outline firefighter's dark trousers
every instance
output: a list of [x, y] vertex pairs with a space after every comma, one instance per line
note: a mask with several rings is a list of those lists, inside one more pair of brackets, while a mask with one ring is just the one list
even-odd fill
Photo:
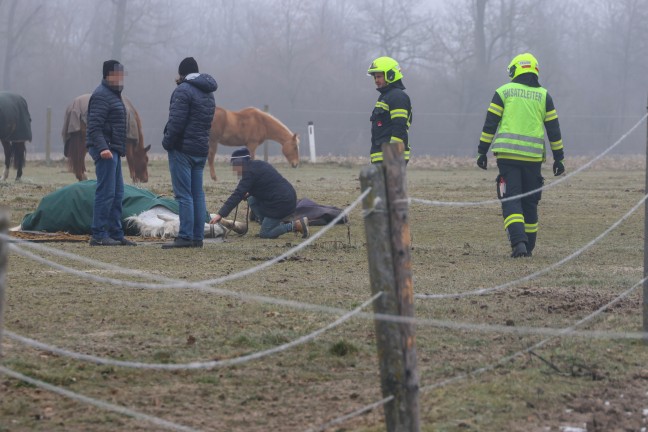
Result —
[[[527, 251], [531, 252], [535, 246], [538, 228], [538, 204], [541, 198], [541, 191], [518, 199], [506, 200], [501, 203], [505, 230], [512, 246], [524, 241], [527, 245]], [[529, 162], [504, 159], [498, 159], [497, 163], [500, 173], [497, 179], [498, 195], [500, 199], [519, 195], [542, 187], [544, 180], [541, 174], [541, 162]]]

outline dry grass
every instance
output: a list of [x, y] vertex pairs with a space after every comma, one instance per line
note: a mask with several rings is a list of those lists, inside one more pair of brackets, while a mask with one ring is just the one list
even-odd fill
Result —
[[[357, 318], [300, 347], [244, 365], [208, 371], [162, 372], [98, 366], [31, 349], [5, 338], [2, 365], [67, 389], [202, 430], [255, 431], [300, 431], [381, 399], [373, 322]], [[11, 331], [76, 351], [125, 360], [174, 363], [229, 358], [273, 347], [325, 326], [336, 318], [330, 315], [185, 290], [154, 291], [116, 287], [72, 276], [11, 254], [4, 322]], [[640, 429], [648, 380], [646, 348], [638, 342], [566, 338], [486, 372], [421, 394], [421, 416], [424, 431], [558, 430], [559, 425], [597, 421], [595, 430]], [[422, 293], [455, 292], [494, 286], [544, 268], [588, 242], [612, 224], [643, 196], [644, 172], [639, 158], [609, 159], [543, 195], [538, 247], [532, 259], [510, 260], [498, 206], [464, 208], [411, 206], [415, 290]], [[530, 326], [565, 327], [590, 313], [642, 278], [643, 218], [638, 213], [592, 249], [570, 263], [546, 275], [489, 296], [442, 300], [417, 300], [416, 316], [465, 322]], [[262, 272], [220, 286], [230, 290], [346, 309], [354, 308], [370, 296], [361, 212], [358, 208], [351, 214], [351, 240], [345, 227], [339, 226], [297, 256]], [[209, 243], [204, 250], [164, 251], [151, 242], [134, 248], [91, 248], [83, 243], [50, 243], [58, 249], [152, 274], [191, 281], [213, 278], [247, 269], [281, 253], [301, 240], [288, 235], [276, 240], [258, 239], [255, 225], [246, 237], [231, 237], [228, 243]], [[68, 431], [159, 430], [155, 426], [80, 404], [4, 377], [0, 383], [0, 431]], [[493, 363], [540, 340], [536, 337], [448, 330], [418, 326], [416, 347], [423, 387]], [[472, 167], [472, 160], [448, 159], [412, 161], [407, 171], [411, 197], [456, 201], [493, 199], [496, 169], [485, 172]], [[281, 164], [280, 169], [296, 186], [299, 196], [344, 208], [359, 195], [359, 161], [333, 159], [292, 170]], [[18, 224], [24, 214], [34, 210], [41, 196], [74, 180], [61, 163], [49, 167], [35, 162], [28, 164], [24, 183], [0, 183], [1, 201], [12, 209], [11, 224]], [[635, 331], [641, 328], [641, 299], [638, 291], [598, 318], [589, 329]], [[219, 182], [205, 181], [209, 210], [216, 211], [236, 182], [226, 165], [218, 165]], [[167, 165], [154, 160], [146, 187], [159, 194], [171, 194]], [[381, 409], [342, 424], [342, 430], [367, 431], [384, 429]], [[105, 270], [59, 258], [55, 259], [96, 274], [125, 278]]]

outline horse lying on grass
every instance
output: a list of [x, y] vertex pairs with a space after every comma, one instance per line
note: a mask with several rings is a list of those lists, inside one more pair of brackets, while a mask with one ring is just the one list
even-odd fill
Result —
[[2, 176], [3, 181], [7, 179], [9, 174], [9, 170], [12, 161], [17, 172], [16, 181], [21, 179], [26, 159], [26, 147], [25, 143], [32, 140], [31, 119], [26, 100], [21, 96], [17, 94], [4, 91], [0, 93], [0, 140], [3, 146], [5, 161], [5, 167]]
[[[87, 113], [90, 94], [84, 94], [74, 99], [68, 106], [66, 110], [62, 132], [62, 136], [64, 143], [64, 154], [67, 158], [68, 167], [69, 171], [74, 173], [78, 181], [87, 180], [85, 162], [85, 157], [87, 152], [86, 143], [86, 129]], [[144, 146], [141, 120], [138, 113], [129, 99], [122, 95], [127, 112], [126, 156], [131, 178], [134, 183], [146, 183], [148, 179], [148, 173], [147, 169], [148, 159], [147, 153], [152, 146]]]
[[215, 182], [217, 178], [215, 173], [214, 162], [218, 144], [234, 147], [247, 147], [253, 160], [257, 147], [267, 140], [277, 141], [282, 147], [282, 152], [292, 167], [297, 167], [299, 163], [299, 136], [289, 130], [287, 126], [271, 115], [253, 107], [246, 108], [237, 112], [229, 111], [217, 106], [210, 131], [208, 161], [211, 177]]

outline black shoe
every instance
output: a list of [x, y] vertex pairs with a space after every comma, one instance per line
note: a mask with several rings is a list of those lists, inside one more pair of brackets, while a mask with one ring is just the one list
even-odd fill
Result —
[[107, 237], [99, 239], [92, 237], [89, 242], [90, 247], [91, 246], [118, 246], [122, 244], [119, 240], [116, 240], [109, 237]]
[[125, 237], [120, 239], [114, 239], [117, 241], [123, 246], [137, 246], [137, 243], [127, 239]]
[[194, 240], [193, 243], [193, 247], [199, 248], [203, 248], [203, 240]]
[[188, 248], [195, 247], [194, 245], [194, 241], [178, 237], [177, 236], [172, 243], [167, 243], [163, 245], [162, 244], [162, 249], [181, 248]]
[[512, 252], [511, 257], [516, 258], [523, 257], [527, 257], [528, 255], [527, 251], [526, 244], [525, 242], [520, 242], [518, 243], [512, 247]]

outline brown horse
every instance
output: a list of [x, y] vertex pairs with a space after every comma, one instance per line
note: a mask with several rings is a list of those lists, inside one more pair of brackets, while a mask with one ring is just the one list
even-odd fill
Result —
[[[86, 143], [86, 127], [87, 113], [90, 94], [84, 94], [74, 99], [66, 110], [62, 132], [63, 140], [65, 144], [64, 154], [68, 159], [68, 169], [73, 172], [79, 181], [86, 180], [85, 156], [87, 152]], [[140, 182], [145, 183], [149, 180], [147, 168], [148, 158], [147, 152], [151, 149], [151, 145], [144, 147], [141, 121], [138, 113], [128, 98], [122, 97], [127, 110], [127, 124], [126, 157], [132, 181], [136, 183]]]
[[214, 159], [216, 154], [218, 143], [228, 146], [237, 147], [244, 146], [248, 148], [253, 159], [257, 148], [266, 140], [273, 140], [282, 145], [282, 152], [290, 164], [295, 168], [299, 163], [299, 136], [291, 131], [281, 122], [273, 116], [253, 107], [246, 108], [237, 112], [230, 111], [217, 107], [212, 122], [209, 141], [210, 145], [208, 159], [212, 179], [217, 180], [214, 167]]
[[2, 177], [3, 181], [7, 179], [9, 174], [9, 169], [13, 160], [14, 167], [17, 171], [16, 182], [21, 179], [26, 158], [26, 147], [25, 143], [32, 140], [31, 119], [25, 99], [21, 96], [17, 94], [8, 92], [0, 92], [0, 140], [3, 146], [5, 161], [5, 167]]

